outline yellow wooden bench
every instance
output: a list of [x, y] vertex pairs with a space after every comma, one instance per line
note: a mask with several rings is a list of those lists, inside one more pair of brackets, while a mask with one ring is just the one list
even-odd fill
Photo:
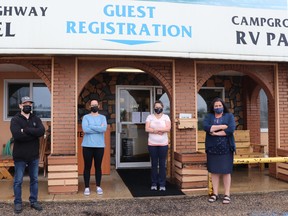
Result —
[[[13, 178], [9, 171], [10, 167], [14, 167], [14, 161], [12, 156], [10, 155], [0, 155], [0, 179], [13, 179]], [[44, 170], [44, 176], [46, 176], [47, 164], [47, 156], [51, 153], [47, 151], [47, 138], [44, 138], [44, 136], [42, 137], [40, 137], [39, 142], [40, 142], [39, 151], [39, 167], [42, 167]]]
[[[259, 144], [251, 144], [250, 141], [250, 130], [235, 130], [234, 135], [236, 147], [236, 152], [234, 158], [238, 159], [239, 158], [255, 158], [264, 157], [264, 147], [266, 146]], [[206, 132], [204, 131], [198, 131], [198, 147], [197, 151], [205, 153], [205, 140]], [[254, 151], [254, 150], [256, 146], [259, 150], [258, 152]], [[263, 169], [264, 168], [264, 164], [260, 164], [261, 169]]]
[[0, 179], [13, 179], [13, 178], [9, 171], [9, 168], [14, 166], [14, 162], [12, 156], [6, 156], [0, 155]]

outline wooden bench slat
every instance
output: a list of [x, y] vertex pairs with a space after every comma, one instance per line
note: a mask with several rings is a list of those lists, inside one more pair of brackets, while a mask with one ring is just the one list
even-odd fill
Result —
[[[235, 130], [234, 135], [236, 147], [236, 151], [235, 158], [250, 158], [257, 157], [255, 158], [264, 157], [264, 152], [254, 152], [253, 150], [253, 146], [257, 146], [262, 147], [263, 150], [263, 145], [260, 144], [256, 145], [250, 143], [250, 130]], [[204, 131], [198, 131], [198, 143], [197, 147], [199, 152], [201, 152], [205, 153], [205, 140], [206, 132]]]

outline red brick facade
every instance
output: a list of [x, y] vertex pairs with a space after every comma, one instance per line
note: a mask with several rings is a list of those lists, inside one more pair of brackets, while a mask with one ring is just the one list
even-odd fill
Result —
[[[251, 131], [251, 143], [260, 143], [260, 119], [259, 92], [261, 88], [264, 89], [268, 99], [269, 119], [269, 156], [277, 156], [277, 148], [288, 149], [288, 132], [287, 128], [288, 124], [288, 63], [262, 63], [218, 61], [196, 61], [192, 59], [167, 59], [125, 58], [111, 57], [107, 58], [85, 57], [71, 57], [36, 58], [6, 57], [0, 60], [0, 63], [18, 64], [27, 68], [36, 74], [38, 78], [42, 79], [51, 91], [52, 101], [52, 155], [77, 155], [77, 101], [80, 93], [91, 78], [104, 71], [109, 68], [118, 67], [131, 67], [141, 69], [157, 80], [169, 95], [171, 106], [172, 131], [171, 136], [172, 143], [171, 154], [175, 151], [182, 153], [196, 152], [196, 129], [179, 130], [176, 126], [176, 121], [179, 113], [191, 113], [193, 117], [197, 117], [197, 93], [204, 84], [208, 85], [214, 85], [210, 78], [220, 72], [236, 71], [244, 74], [242, 94], [240, 99], [243, 107], [243, 118], [246, 120], [242, 127]], [[270, 167], [270, 174], [276, 176], [276, 166], [271, 164]], [[230, 82], [223, 82], [224, 88], [229, 88]]]

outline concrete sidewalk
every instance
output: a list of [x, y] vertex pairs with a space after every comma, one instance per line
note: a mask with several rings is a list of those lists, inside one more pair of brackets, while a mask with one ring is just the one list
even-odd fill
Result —
[[[39, 202], [48, 201], [85, 201], [113, 199], [129, 199], [134, 198], [120, 177], [115, 169], [112, 169], [110, 175], [103, 175], [102, 180], [103, 195], [97, 195], [95, 181], [93, 176], [91, 176], [91, 196], [83, 196], [84, 186], [83, 177], [79, 175], [79, 191], [77, 194], [61, 195], [54, 195], [48, 194], [47, 179], [40, 174], [39, 177]], [[246, 168], [237, 168], [232, 175], [232, 181], [231, 194], [267, 192], [279, 191], [283, 191], [287, 190], [288, 194], [288, 183], [276, 179], [268, 176], [268, 170], [261, 171], [257, 168], [248, 169]], [[13, 180], [0, 180], [0, 202], [13, 202]], [[27, 202], [29, 197], [29, 177], [25, 176], [23, 186], [23, 192], [22, 196], [23, 200]], [[183, 191], [188, 196], [208, 195], [208, 190], [203, 190], [201, 191]], [[219, 192], [223, 191], [222, 187]]]

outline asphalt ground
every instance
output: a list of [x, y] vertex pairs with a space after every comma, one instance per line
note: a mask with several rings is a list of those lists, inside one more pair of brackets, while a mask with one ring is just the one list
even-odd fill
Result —
[[[70, 215], [77, 216], [112, 216], [116, 215], [147, 216], [161, 215], [174, 216], [181, 216], [194, 215], [192, 216], [209, 215], [213, 216], [222, 215], [220, 216], [227, 215], [236, 216], [240, 215], [257, 216], [288, 216], [288, 191], [282, 191], [280, 192], [239, 194], [231, 195], [231, 204], [222, 204], [221, 194], [219, 200], [214, 203], [208, 203], [208, 196], [184, 196], [143, 198], [121, 199], [112, 199], [89, 201], [57, 202], [42, 202], [43, 209], [42, 213], [30, 208], [29, 203], [23, 203], [23, 212], [17, 215], [38, 216]], [[0, 216], [6, 216], [15, 215], [13, 211], [13, 203], [7, 203], [0, 203]]]

